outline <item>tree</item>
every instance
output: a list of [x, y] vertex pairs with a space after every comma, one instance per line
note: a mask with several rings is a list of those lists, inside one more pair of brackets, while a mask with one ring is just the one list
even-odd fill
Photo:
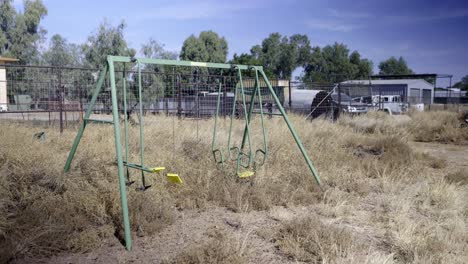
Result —
[[367, 59], [361, 59], [361, 55], [357, 51], [353, 51], [350, 56], [349, 58], [350, 62], [351, 63], [353, 68], [352, 71], [352, 77], [355, 79], [367, 79], [373, 72], [373, 62]]
[[[149, 88], [143, 91], [143, 96], [148, 99], [153, 100], [159, 97], [164, 96], [172, 96], [174, 92], [175, 80], [172, 75], [170, 78], [161, 78], [162, 76], [156, 73], [171, 72], [172, 66], [164, 66], [152, 64], [147, 64], [143, 67], [145, 71], [154, 72], [156, 74], [147, 74], [147, 78], [144, 78], [145, 86]], [[175, 52], [165, 50], [164, 45], [153, 39], [150, 39], [147, 43], [142, 45], [141, 52], [146, 58], [161, 59], [166, 59], [173, 60], [177, 59], [178, 54]], [[135, 99], [137, 96], [135, 93]]]
[[116, 27], [114, 27], [105, 21], [99, 25], [98, 32], [89, 36], [87, 42], [82, 47], [86, 66], [94, 68], [100, 68], [106, 63], [108, 55], [121, 56], [128, 56], [133, 57], [136, 53], [135, 49], [129, 48], [124, 36], [124, 30], [126, 26], [124, 21], [120, 22]]
[[18, 13], [12, 6], [12, 0], [2, 0], [0, 4], [0, 54], [3, 56], [8, 56], [18, 58], [20, 63], [27, 64], [38, 60], [39, 58], [38, 46], [43, 39], [46, 33], [46, 31], [39, 26], [41, 21], [47, 13], [47, 9], [43, 4], [41, 0], [29, 1], [31, 0], [24, 1], [24, 9], [22, 13]]
[[176, 52], [168, 51], [164, 49], [164, 45], [153, 39], [150, 39], [147, 43], [142, 45], [141, 52], [144, 56], [148, 58], [161, 59], [175, 60], [178, 56]]
[[68, 43], [67, 40], [57, 33], [56, 35], [52, 36], [50, 41], [49, 48], [43, 54], [43, 59], [46, 65], [59, 66], [77, 66], [81, 65], [82, 56], [78, 45]]
[[313, 48], [308, 62], [305, 64], [304, 71], [303, 81], [322, 82], [340, 82], [349, 79], [355, 79], [368, 78], [368, 76], [372, 74], [372, 62], [367, 59], [362, 59], [358, 51], [354, 51], [349, 55], [349, 50], [346, 45], [339, 43], [335, 43], [332, 45], [328, 45], [322, 48], [318, 47]]
[[414, 74], [413, 70], [411, 70], [408, 66], [406, 61], [403, 57], [399, 57], [398, 59], [392, 56], [388, 59], [379, 63], [379, 70], [380, 70], [379, 74], [386, 75], [411, 74]]
[[[249, 65], [253, 65], [257, 66], [261, 65], [261, 64], [260, 60], [253, 55], [252, 54], [242, 53], [239, 55], [237, 55], [236, 52], [233, 56], [233, 57], [234, 58], [227, 63], [234, 64]], [[255, 76], [253, 72], [247, 71], [242, 75], [253, 78]]]
[[468, 75], [465, 75], [461, 80], [454, 85], [454, 87], [459, 88], [462, 90], [464, 90], [468, 91]]
[[[264, 67], [264, 70], [267, 76], [271, 78], [291, 78], [292, 73], [297, 67], [302, 66], [310, 59], [310, 42], [307, 36], [305, 35], [296, 34], [289, 37], [277, 33], [273, 33], [263, 40], [261, 45], [256, 45], [251, 48], [250, 53], [251, 53], [249, 59], [253, 59], [253, 62], [258, 63]], [[243, 58], [248, 58], [246, 53]]]
[[220, 37], [216, 32], [212, 31], [202, 31], [198, 37], [191, 35], [184, 41], [180, 54], [180, 58], [183, 60], [197, 61], [208, 62], [221, 63], [225, 63], [227, 59], [228, 49], [228, 44], [224, 37]]

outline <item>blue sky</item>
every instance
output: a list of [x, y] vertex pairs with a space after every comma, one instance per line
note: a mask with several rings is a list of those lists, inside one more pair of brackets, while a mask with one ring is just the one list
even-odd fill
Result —
[[[468, 73], [468, 1], [400, 0], [381, 1], [377, 0], [336, 0], [332, 1], [296, 0], [252, 0], [248, 1], [242, 0], [205, 0], [201, 1], [165, 0], [150, 1], [138, 0], [131, 1], [85, 0], [43, 0], [49, 12], [42, 25], [48, 32], [48, 37], [57, 33], [63, 35], [70, 42], [83, 43], [89, 34], [95, 31], [100, 23], [105, 19], [114, 25], [123, 19], [127, 23], [126, 37], [131, 46], [139, 50], [142, 44], [152, 37], [165, 45], [168, 50], [179, 51], [184, 40], [191, 34], [197, 34], [203, 30], [214, 30], [227, 39], [229, 46], [229, 58], [235, 53], [248, 52], [253, 45], [258, 44], [272, 32], [278, 32], [284, 35], [299, 33], [308, 35], [313, 46], [322, 46], [336, 42], [346, 43], [351, 50], [358, 50], [363, 56], [372, 60], [376, 71], [379, 62], [391, 56], [403, 56], [417, 73], [444, 73], [453, 74], [455, 82]], [[15, 5], [20, 6], [22, 1], [16, 0]]]

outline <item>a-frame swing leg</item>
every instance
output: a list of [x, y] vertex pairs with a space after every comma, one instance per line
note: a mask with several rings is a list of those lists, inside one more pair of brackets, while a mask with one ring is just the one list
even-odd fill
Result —
[[303, 145], [293, 126], [289, 120], [289, 119], [277, 96], [272, 87], [268, 79], [263, 70], [259, 70], [270, 91], [280, 112], [290, 131], [294, 139], [304, 158], [318, 185], [321, 186], [321, 182], [317, 172], [309, 158]]
[[108, 56], [107, 62], [108, 62], [111, 87], [112, 109], [113, 120], [114, 126], [114, 132], [116, 152], [118, 169], [119, 183], [119, 187], [121, 198], [121, 202], [123, 218], [124, 230], [125, 245], [127, 250], [131, 250], [132, 244], [131, 236], [130, 223], [128, 209], [126, 189], [126, 180], [124, 175], [124, 171], [122, 151], [121, 143], [120, 141], [121, 137], [120, 133], [119, 114], [118, 109], [116, 88], [114, 67], [112, 57]]
[[90, 116], [93, 109], [98, 96], [100, 93], [102, 89], [103, 84], [108, 71], [108, 67], [109, 66], [105, 65], [103, 70], [102, 71], [98, 81], [96, 87], [89, 105], [84, 117], [77, 134], [74, 141], [73, 145], [69, 153], [66, 163], [64, 167], [64, 171], [65, 173], [69, 171], [71, 164], [83, 134]]

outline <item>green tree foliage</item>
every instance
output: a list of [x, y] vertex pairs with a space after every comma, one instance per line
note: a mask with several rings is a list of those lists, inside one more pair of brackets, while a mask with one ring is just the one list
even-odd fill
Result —
[[454, 86], [454, 87], [459, 88], [462, 90], [464, 90], [468, 91], [468, 75], [466, 75], [460, 80], [462, 81], [457, 82]]
[[296, 34], [289, 37], [277, 33], [273, 33], [263, 40], [261, 45], [256, 45], [252, 47], [250, 55], [253, 63], [258, 63], [264, 67], [264, 71], [269, 77], [278, 78], [291, 78], [292, 73], [297, 67], [302, 66], [310, 59], [310, 42], [307, 36], [305, 35]]
[[397, 58], [392, 56], [388, 59], [379, 63], [379, 70], [380, 70], [379, 74], [386, 75], [407, 74], [414, 74], [413, 70], [410, 69], [407, 64], [406, 60], [402, 57]]
[[47, 13], [47, 9], [44, 5], [41, 0], [37, 0], [33, 1], [29, 0], [24, 1], [24, 8], [23, 12], [18, 12], [13, 8], [11, 0], [2, 0], [0, 3], [0, 55], [18, 58], [22, 64], [26, 64], [38, 61], [39, 57], [38, 46], [47, 32], [39, 26], [41, 21]]
[[142, 45], [141, 52], [146, 58], [163, 59], [173, 60], [177, 59], [177, 53], [175, 52], [165, 50], [164, 45], [153, 39], [150, 39], [147, 43]]
[[67, 40], [60, 35], [56, 34], [51, 38], [48, 49], [43, 53], [43, 60], [46, 65], [59, 66], [77, 66], [81, 65], [82, 57], [80, 47], [74, 44], [67, 43]]
[[303, 81], [312, 82], [340, 82], [349, 79], [357, 79], [368, 78], [368, 76], [372, 74], [372, 62], [367, 59], [362, 59], [360, 54], [356, 50], [349, 54], [350, 51], [345, 44], [335, 43], [332, 45], [328, 45], [322, 48], [318, 47], [313, 47], [308, 62], [305, 63]]
[[[145, 98], [154, 99], [161, 96], [172, 95], [175, 89], [172, 87], [175, 86], [175, 77], [161, 74], [156, 74], [158, 73], [171, 72], [172, 68], [171, 66], [165, 66], [150, 64], [146, 64], [148, 65], [144, 65], [144, 71], [149, 72], [154, 72], [154, 74], [147, 74], [147, 76], [144, 80], [144, 85], [149, 88], [143, 91], [143, 93]], [[148, 42], [142, 45], [141, 52], [145, 58], [176, 60], [178, 55], [176, 52], [169, 51], [164, 48], [164, 45], [153, 39], [150, 39]]]
[[114, 27], [105, 21], [98, 27], [97, 32], [89, 36], [86, 43], [82, 46], [85, 61], [84, 63], [86, 66], [94, 68], [100, 68], [105, 64], [108, 55], [121, 56], [134, 56], [136, 52], [134, 49], [128, 47], [127, 42], [124, 37], [125, 22], [123, 21]]
[[[233, 64], [250, 65], [254, 65], [258, 66], [261, 65], [261, 61], [253, 55], [251, 54], [243, 53], [239, 55], [236, 54], [236, 52], [233, 56], [233, 57], [234, 58], [227, 63]], [[242, 73], [247, 77], [251, 77], [252, 78], [254, 77], [254, 73], [252, 72], [244, 72], [246, 73]], [[234, 74], [236, 73], [232, 73], [230, 74]]]
[[228, 44], [224, 37], [220, 37], [216, 32], [210, 31], [202, 31], [198, 37], [192, 35], [187, 38], [184, 42], [181, 50], [180, 57], [183, 60], [200, 61], [204, 62], [225, 63], [227, 59], [228, 49]]

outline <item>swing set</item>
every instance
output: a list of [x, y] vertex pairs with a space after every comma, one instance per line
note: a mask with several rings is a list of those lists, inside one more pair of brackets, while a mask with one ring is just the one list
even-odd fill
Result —
[[[126, 188], [135, 182], [130, 180], [130, 169], [140, 170], [141, 174], [141, 190], [143, 191], [150, 187], [146, 182], [145, 173], [160, 173], [167, 168], [161, 166], [151, 167], [145, 166], [144, 151], [142, 77], [142, 64], [149, 64], [161, 66], [209, 68], [214, 69], [226, 70], [237, 73], [237, 81], [234, 90], [234, 100], [230, 117], [230, 122], [227, 146], [227, 155], [223, 154], [223, 150], [216, 145], [217, 132], [223, 83], [218, 79], [218, 89], [214, 122], [212, 145], [212, 154], [216, 164], [223, 166], [229, 162], [235, 162], [237, 178], [244, 179], [255, 175], [257, 168], [265, 164], [268, 157], [268, 148], [264, 118], [262, 93], [260, 82], [261, 77], [280, 113], [268, 113], [274, 115], [282, 116], [318, 185], [320, 186], [320, 179], [284, 109], [261, 66], [256, 66], [169, 60], [115, 56], [107, 56], [107, 62], [101, 73], [89, 105], [74, 141], [64, 168], [64, 172], [68, 172], [87, 124], [92, 123], [99, 123], [112, 124], [114, 128], [114, 134], [123, 219], [125, 245], [127, 250], [131, 250], [132, 245], [130, 225], [128, 210]], [[140, 160], [139, 164], [129, 162], [129, 143], [127, 90], [125, 64], [137, 64], [139, 118], [139, 132]], [[109, 77], [112, 106], [112, 121], [92, 119], [90, 117], [99, 95], [103, 89], [104, 84], [107, 74]], [[124, 121], [124, 138], [125, 159], [122, 154], [121, 131], [119, 117], [119, 107], [117, 98], [116, 77], [115, 63], [122, 63], [124, 66], [122, 88]], [[251, 133], [251, 122], [253, 114], [260, 114], [263, 143], [263, 147], [253, 151]], [[233, 134], [234, 120], [238, 112], [238, 106], [245, 117], [244, 130], [240, 146], [236, 146], [233, 142]], [[245, 88], [241, 71], [249, 71], [254, 73], [255, 79], [255, 84], [253, 88]], [[169, 182], [177, 184], [184, 183], [177, 173], [167, 173], [166, 177]], [[248, 104], [245, 96], [251, 96]], [[180, 90], [180, 77], [178, 83]]]

